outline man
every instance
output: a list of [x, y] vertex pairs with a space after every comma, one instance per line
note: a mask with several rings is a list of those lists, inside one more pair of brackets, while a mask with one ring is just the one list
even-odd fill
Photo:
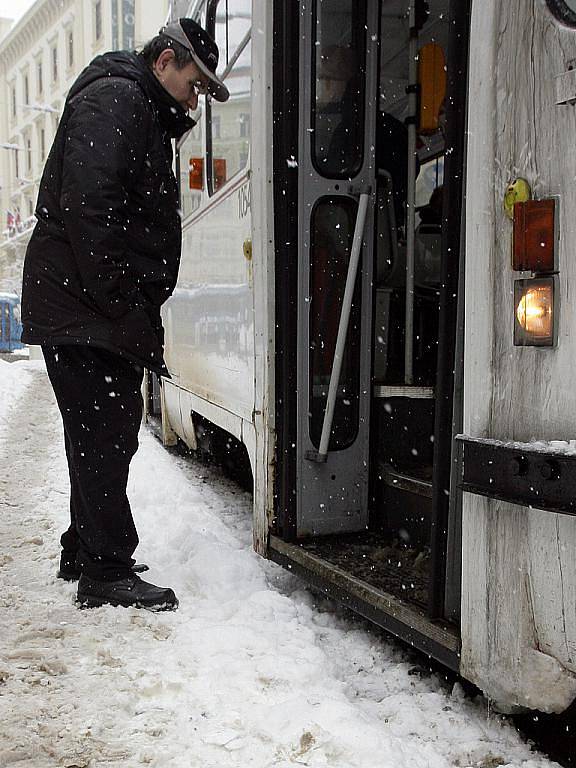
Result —
[[25, 342], [42, 346], [49, 375], [62, 416], [71, 487], [71, 525], [61, 538], [62, 550], [59, 577], [78, 580], [78, 601], [82, 606], [117, 605], [171, 610], [179, 605], [173, 591], [144, 582], [135, 571], [132, 555], [139, 542], [126, 493], [130, 460], [136, 451], [142, 411], [141, 385], [144, 367], [168, 376], [163, 357], [163, 332], [159, 308], [175, 289], [182, 241], [177, 186], [172, 169], [172, 142], [195, 125], [186, 113], [197, 108], [198, 93], [209, 93], [220, 102], [228, 99], [228, 90], [215, 74], [219, 48], [200, 26], [186, 18], [164, 27], [139, 55], [123, 51], [98, 56], [81, 74], [70, 91], [42, 179], [36, 212], [37, 222], [25, 259], [22, 305]]

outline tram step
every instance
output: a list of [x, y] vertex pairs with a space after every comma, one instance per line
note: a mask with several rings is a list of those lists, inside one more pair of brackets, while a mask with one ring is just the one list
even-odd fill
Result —
[[431, 474], [424, 468], [401, 472], [384, 463], [379, 463], [375, 493], [375, 502], [372, 513], [371, 526], [374, 530], [379, 530], [411, 547], [427, 547], [430, 542], [430, 525], [432, 506], [432, 482], [427, 478]]
[[385, 484], [397, 490], [404, 491], [431, 499], [432, 497], [432, 483], [420, 477], [416, 477], [396, 470], [389, 465], [385, 464], [381, 464], [379, 470], [379, 476]]
[[458, 632], [447, 624], [430, 621], [423, 611], [390, 594], [380, 590], [296, 544], [289, 544], [273, 536], [269, 540], [268, 556], [294, 573], [302, 576], [312, 585], [373, 622], [454, 670], [458, 672], [460, 640]]

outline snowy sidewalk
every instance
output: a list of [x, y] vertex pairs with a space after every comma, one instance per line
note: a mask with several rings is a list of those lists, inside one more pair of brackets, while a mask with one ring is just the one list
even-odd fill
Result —
[[66, 523], [68, 482], [59, 417], [44, 370], [39, 363], [0, 363], [0, 767], [37, 768], [83, 768], [152, 766], [156, 768], [288, 768], [297, 765], [337, 768], [424, 768], [520, 766], [538, 768], [555, 764], [532, 754], [511, 728], [486, 715], [485, 706], [464, 700], [457, 688], [452, 694], [436, 676], [425, 680], [408, 674], [411, 665], [404, 652], [381, 635], [333, 614], [331, 605], [314, 599], [293, 576], [251, 552], [250, 498], [211, 471], [170, 455], [144, 430], [131, 474], [129, 492], [141, 540], [137, 558], [151, 564], [150, 581], [174, 587], [181, 606], [176, 613], [154, 614], [134, 609], [108, 608], [80, 611], [74, 606], [75, 586], [57, 580], [58, 538]]

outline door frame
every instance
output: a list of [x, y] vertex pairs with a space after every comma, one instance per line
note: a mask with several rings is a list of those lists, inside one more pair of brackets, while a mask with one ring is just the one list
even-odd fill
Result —
[[431, 619], [450, 618], [459, 622], [459, 608], [461, 596], [461, 551], [462, 495], [457, 486], [462, 458], [454, 438], [462, 430], [464, 357], [464, 331], [465, 203], [469, 53], [470, 45], [471, 0], [450, 0], [450, 34], [447, 61], [447, 91], [452, 97], [446, 100], [446, 146], [444, 176], [443, 219], [449, 223], [443, 227], [441, 264], [442, 268], [440, 303], [438, 358], [435, 397], [434, 453], [432, 483], [431, 571], [428, 612]]

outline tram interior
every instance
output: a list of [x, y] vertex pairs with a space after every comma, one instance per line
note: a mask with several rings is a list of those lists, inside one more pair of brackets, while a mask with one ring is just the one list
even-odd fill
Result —
[[[436, 369], [439, 331], [443, 184], [445, 141], [446, 58], [449, 31], [448, 0], [433, 0], [416, 4], [418, 62], [412, 65], [414, 48], [410, 49], [410, 28], [406, 0], [383, 0], [381, 7], [379, 102], [375, 143], [377, 174], [377, 210], [374, 235], [375, 249], [373, 311], [374, 330], [370, 515], [367, 532], [326, 536], [303, 541], [301, 546], [383, 591], [425, 608], [429, 599], [430, 534]], [[350, 392], [361, 344], [354, 309], [341, 382]], [[333, 437], [338, 441], [338, 429], [344, 442], [347, 428], [346, 410], [337, 406]], [[337, 40], [327, 40], [326, 60], [340, 57], [339, 69], [345, 68], [347, 51], [338, 51]], [[318, 335], [333, 322], [334, 306], [325, 296], [327, 318], [317, 320]], [[312, 379], [316, 388], [325, 381], [327, 371], [319, 358], [311, 367], [319, 374]], [[335, 84], [325, 83], [338, 98], [347, 98]], [[322, 217], [318, 217], [316, 240], [323, 238]], [[412, 326], [412, 352], [407, 355], [407, 338]], [[346, 229], [346, 211], [336, 226]], [[331, 107], [332, 120], [345, 110]], [[329, 66], [316, 77], [334, 75]], [[406, 293], [412, 293], [413, 301], [407, 310]], [[320, 351], [312, 355], [326, 355], [325, 344]], [[337, 276], [337, 268], [333, 265], [330, 278]], [[313, 402], [311, 410], [317, 410], [321, 403]], [[339, 128], [327, 126], [336, 135]], [[419, 92], [411, 99], [410, 90]]]

